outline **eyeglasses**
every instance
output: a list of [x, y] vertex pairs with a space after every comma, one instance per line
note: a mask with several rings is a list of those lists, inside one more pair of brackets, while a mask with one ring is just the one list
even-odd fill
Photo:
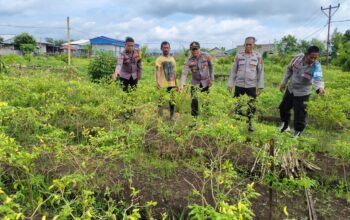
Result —
[[199, 49], [200, 48], [191, 48], [191, 51], [195, 51]]

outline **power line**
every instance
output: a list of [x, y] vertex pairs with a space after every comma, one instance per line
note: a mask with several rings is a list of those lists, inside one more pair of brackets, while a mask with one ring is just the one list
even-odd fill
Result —
[[333, 21], [330, 23], [343, 22], [349, 22], [350, 20], [349, 18], [349, 20], [345, 20]]
[[18, 28], [22, 28], [37, 29], [65, 29], [65, 27], [60, 27], [44, 26], [28, 26], [14, 25], [0, 24], [0, 26], [5, 27]]
[[302, 39], [304, 40], [322, 31], [323, 29], [324, 31], [324, 29], [328, 24], [327, 22], [325, 25], [315, 31], [303, 38]]
[[318, 9], [312, 14], [313, 15], [308, 18], [310, 19], [307, 19], [303, 25], [300, 26], [306, 27], [310, 27], [316, 25], [320, 20], [316, 18], [319, 18], [320, 14], [317, 12], [319, 12]]

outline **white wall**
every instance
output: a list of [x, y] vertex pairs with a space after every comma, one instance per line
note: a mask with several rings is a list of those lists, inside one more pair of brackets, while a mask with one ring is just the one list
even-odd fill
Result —
[[0, 47], [0, 55], [15, 54], [20, 55], [21, 53], [20, 51], [16, 50], [12, 49], [14, 48], [7, 47], [3, 48], [5, 47]]
[[96, 51], [109, 51], [111, 52], [113, 56], [119, 56], [120, 53], [123, 48], [113, 45], [92, 45], [93, 56], [94, 55], [96, 54]]

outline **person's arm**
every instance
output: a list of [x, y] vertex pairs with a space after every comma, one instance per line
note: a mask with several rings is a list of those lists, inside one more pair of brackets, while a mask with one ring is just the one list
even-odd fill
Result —
[[283, 92], [284, 92], [284, 91], [289, 80], [293, 73], [293, 68], [292, 70], [293, 66], [292, 68], [293, 61], [291, 61], [288, 65], [283, 78], [280, 84], [280, 91]]
[[117, 63], [114, 74], [112, 75], [112, 79], [115, 80], [119, 77], [123, 62], [124, 58], [124, 55], [122, 54], [120, 54], [118, 58]]
[[140, 80], [142, 76], [142, 60], [140, 57], [137, 62], [137, 76], [138, 80]]
[[161, 65], [158, 59], [157, 59], [155, 63], [156, 65], [156, 80], [157, 88], [160, 88], [160, 83], [161, 69]]
[[314, 87], [315, 87], [317, 93], [322, 96], [325, 95], [324, 84], [322, 71], [321, 64], [316, 62], [315, 67], [313, 78]]
[[208, 63], [209, 73], [210, 81], [214, 81], [214, 71], [213, 73], [214, 66], [213, 64], [211, 55], [209, 53], [208, 58]]
[[236, 80], [238, 69], [238, 60], [237, 55], [234, 60], [234, 63], [233, 63], [231, 71], [228, 82], [228, 88], [229, 92], [231, 92], [234, 84]]
[[179, 91], [182, 92], [183, 87], [186, 83], [186, 79], [189, 71], [190, 70], [189, 65], [189, 60], [188, 58], [184, 65], [181, 76]]
[[258, 88], [259, 90], [263, 90], [264, 86], [264, 71], [263, 60], [261, 56], [258, 59], [257, 72], [257, 76]]
[[176, 87], [178, 87], [177, 78], [177, 68], [175, 58], [173, 64], [174, 65], [174, 69], [175, 79], [175, 83]]

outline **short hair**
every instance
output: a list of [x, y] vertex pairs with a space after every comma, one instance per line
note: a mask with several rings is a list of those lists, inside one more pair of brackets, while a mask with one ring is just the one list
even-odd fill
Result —
[[167, 41], [163, 41], [161, 44], [161, 48], [162, 50], [163, 46], [168, 45], [170, 46], [170, 43]]
[[256, 42], [256, 38], [252, 36], [249, 36], [245, 38], [245, 42], [247, 40], [253, 40], [253, 44], [254, 43]]
[[308, 48], [306, 52], [306, 54], [316, 53], [320, 53], [320, 51], [319, 47], [318, 47], [314, 45], [313, 45], [309, 47]]
[[125, 43], [132, 42], [134, 43], [134, 39], [131, 37], [126, 37]]

